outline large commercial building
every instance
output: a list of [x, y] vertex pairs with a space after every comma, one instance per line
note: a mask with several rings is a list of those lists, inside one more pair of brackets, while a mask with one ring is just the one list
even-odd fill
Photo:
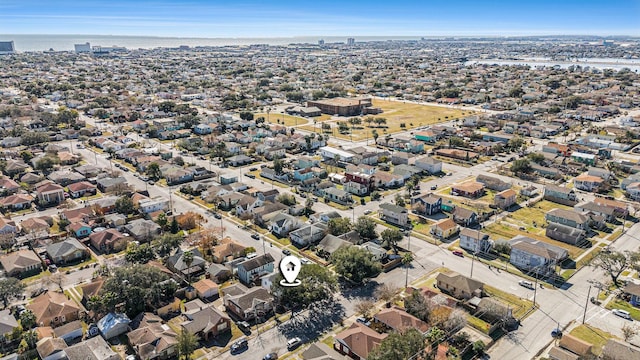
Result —
[[75, 52], [78, 53], [89, 53], [92, 51], [91, 46], [89, 42], [87, 42], [83, 44], [74, 44]]
[[12, 41], [0, 41], [0, 55], [7, 54], [11, 54], [15, 53], [14, 42]]
[[318, 107], [322, 113], [333, 115], [348, 116], [355, 116], [363, 114], [377, 114], [382, 112], [380, 109], [372, 107], [372, 100], [369, 98], [355, 98], [351, 99], [347, 98], [334, 98], [325, 100], [307, 101], [307, 107]]

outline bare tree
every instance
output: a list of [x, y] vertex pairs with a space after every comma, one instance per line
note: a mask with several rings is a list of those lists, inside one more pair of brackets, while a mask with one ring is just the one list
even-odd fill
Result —
[[464, 310], [460, 309], [454, 309], [450, 314], [448, 318], [444, 323], [444, 329], [448, 331], [454, 331], [462, 328], [466, 325], [467, 321], [467, 314]]
[[355, 306], [356, 313], [360, 314], [362, 316], [367, 319], [370, 318], [372, 313], [375, 309], [375, 304], [370, 300], [365, 300], [358, 302]]
[[62, 292], [63, 290], [63, 285], [66, 280], [66, 276], [63, 274], [59, 272], [58, 272], [51, 275], [47, 278], [47, 283], [56, 285], [58, 286], [60, 291]]
[[394, 300], [398, 291], [398, 289], [399, 288], [390, 286], [390, 285], [385, 284], [376, 289], [375, 294], [376, 299], [380, 301], [383, 301], [388, 304]]
[[629, 340], [639, 333], [639, 331], [638, 327], [632, 325], [626, 324], [624, 324], [621, 329], [623, 335], [624, 341], [629, 342]]

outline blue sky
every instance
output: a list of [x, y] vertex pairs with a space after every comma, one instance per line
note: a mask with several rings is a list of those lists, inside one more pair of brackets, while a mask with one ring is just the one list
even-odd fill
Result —
[[53, 0], [0, 0], [0, 34], [70, 34], [170, 36], [183, 37], [279, 37], [302, 36], [431, 36], [454, 35], [533, 35], [558, 34], [640, 35], [640, 0], [553, 0], [433, 1], [389, 0], [381, 2], [356, 0], [326, 1], [269, 1], [242, 0], [234, 1], [196, 0], [110, 0], [61, 1]]

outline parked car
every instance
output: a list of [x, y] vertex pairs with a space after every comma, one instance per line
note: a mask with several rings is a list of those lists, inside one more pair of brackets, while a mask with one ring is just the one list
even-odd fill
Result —
[[302, 344], [302, 340], [298, 337], [295, 337], [287, 341], [287, 349], [290, 351], [297, 348], [298, 347]]
[[287, 249], [283, 249], [282, 252], [284, 254], [288, 256], [289, 255], [291, 255], [291, 251]]
[[244, 321], [238, 321], [236, 324], [240, 330], [244, 332], [246, 335], [247, 331], [249, 334], [251, 331], [251, 326], [248, 322]]
[[453, 254], [460, 257], [464, 257], [464, 255], [462, 251], [458, 250], [456, 250], [452, 251]]
[[218, 219], [222, 219], [222, 216], [218, 213], [214, 213], [214, 218]]
[[552, 329], [551, 336], [554, 338], [558, 338], [562, 337], [562, 333], [561, 329], [557, 328], [553, 330]]
[[257, 168], [253, 167], [248, 170], [250, 171], [254, 171], [259, 170]]
[[310, 264], [312, 263], [309, 259], [301, 257], [300, 260], [301, 264]]
[[521, 280], [520, 282], [519, 280], [519, 285], [529, 289], [534, 289], [534, 287], [533, 283], [529, 281]]
[[255, 175], [251, 174], [245, 174], [245, 176], [251, 178], [251, 179], [255, 179]]
[[42, 287], [33, 291], [30, 296], [32, 297], [30, 298], [34, 298], [48, 291], [48, 289], [43, 287]]
[[51, 273], [52, 271], [52, 273], [57, 271], [57, 266], [55, 264], [51, 264], [50, 266], [49, 264], [49, 269]]
[[231, 353], [238, 352], [241, 350], [249, 348], [248, 347], [248, 340], [243, 338], [235, 342], [231, 345]]
[[356, 323], [357, 322], [364, 324], [364, 325], [369, 327], [371, 324], [371, 322], [366, 320], [366, 318], [362, 317], [357, 317], [356, 319]]
[[263, 357], [263, 360], [277, 360], [278, 358], [278, 357], [277, 353], [269, 353]]
[[260, 238], [260, 236], [259, 235], [254, 233], [255, 234], [251, 234], [251, 238], [256, 239], [254, 240], [259, 240]]
[[430, 189], [432, 190], [436, 190], [437, 189], [437, 185], [433, 185], [433, 187], [432, 185]]
[[629, 320], [633, 320], [632, 319], [629, 312], [624, 310], [618, 309], [613, 309], [612, 312], [613, 314], [625, 319]]
[[368, 209], [364, 211], [364, 215], [368, 215], [372, 213], [372, 210]]

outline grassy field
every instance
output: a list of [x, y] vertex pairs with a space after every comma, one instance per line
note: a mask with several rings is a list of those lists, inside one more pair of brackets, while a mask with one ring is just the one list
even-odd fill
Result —
[[525, 231], [520, 231], [519, 229], [504, 223], [494, 223], [487, 226], [482, 231], [489, 234], [495, 239], [500, 239], [509, 240], [518, 235], [522, 235], [537, 240], [543, 241], [549, 244], [561, 247], [567, 250], [571, 258], [575, 258], [584, 252], [585, 249], [572, 246], [562, 242], [553, 240], [541, 235]]
[[[381, 127], [377, 127], [372, 123], [372, 128], [365, 122], [353, 129], [353, 133], [340, 134], [337, 130], [337, 126], [334, 121], [332, 125], [332, 136], [345, 139], [352, 139], [356, 141], [364, 140], [368, 138], [373, 141], [372, 132], [375, 128], [380, 137], [398, 132], [417, 128], [418, 127], [441, 123], [474, 114], [472, 110], [462, 110], [445, 107], [407, 103], [399, 101], [393, 101], [373, 99], [373, 107], [377, 107], [382, 109], [384, 113], [373, 116], [385, 118], [388, 122]], [[314, 126], [311, 124], [301, 127], [309, 131], [314, 131]], [[400, 127], [402, 123], [406, 126], [404, 128]], [[317, 131], [321, 131], [319, 125]], [[318, 122], [325, 121], [318, 119]], [[368, 116], [362, 116], [363, 119]]]
[[276, 124], [281, 124], [285, 126], [289, 126], [304, 125], [310, 123], [309, 119], [290, 115], [286, 114], [276, 113], [271, 113], [268, 115], [265, 113], [259, 113], [254, 115], [254, 119], [259, 117], [263, 117], [271, 123]]
[[595, 355], [600, 355], [602, 352], [602, 348], [605, 344], [610, 338], [614, 338], [614, 336], [609, 333], [597, 328], [587, 325], [582, 324], [578, 326], [572, 330], [571, 330], [570, 334], [576, 337], [593, 345], [592, 352]]
[[533, 303], [531, 301], [520, 298], [519, 297], [490, 286], [485, 284], [484, 288], [485, 292], [490, 296], [494, 297], [505, 303], [509, 305], [513, 311], [513, 316], [518, 319], [522, 317], [533, 307]]

